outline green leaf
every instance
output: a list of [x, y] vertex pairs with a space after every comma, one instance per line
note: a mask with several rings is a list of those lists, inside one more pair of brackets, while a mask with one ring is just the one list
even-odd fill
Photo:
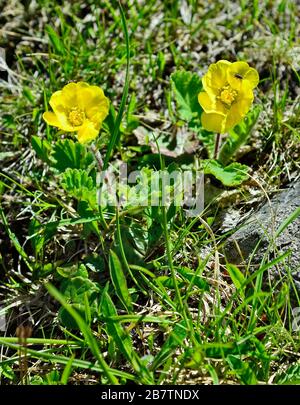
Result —
[[188, 348], [185, 352], [186, 358], [188, 359], [185, 364], [185, 367], [195, 369], [199, 369], [203, 363], [204, 356], [203, 355], [203, 351], [201, 347], [202, 346], [197, 347], [193, 346], [192, 348]]
[[127, 311], [130, 312], [132, 311], [132, 304], [130, 294], [128, 290], [126, 278], [123, 271], [121, 263], [116, 253], [112, 250], [110, 250], [109, 263], [110, 275], [117, 295]]
[[161, 219], [160, 210], [158, 206], [150, 206], [146, 208], [146, 215], [145, 217], [147, 222], [148, 230], [148, 248], [152, 248], [154, 246], [158, 244], [163, 232], [162, 222]]
[[247, 114], [241, 123], [237, 125], [230, 131], [225, 143], [220, 150], [218, 159], [223, 165], [227, 164], [234, 155], [238, 150], [247, 140], [253, 128], [257, 121], [259, 116], [262, 109], [261, 105], [257, 105]]
[[117, 322], [111, 319], [117, 316], [117, 311], [107, 291], [106, 287], [102, 294], [100, 308], [101, 306], [101, 312], [106, 321], [108, 335], [112, 338], [123, 355], [130, 363], [134, 370], [138, 373], [143, 375], [143, 383], [147, 384], [152, 383], [152, 379], [149, 372], [140, 359], [134, 350], [133, 344], [130, 336], [126, 330]]
[[182, 346], [184, 340], [187, 336], [187, 329], [185, 320], [177, 323], [169, 336], [166, 341], [163, 345], [160, 351], [155, 358], [152, 364], [151, 369], [155, 370], [163, 364], [173, 353], [178, 347]]
[[217, 179], [222, 182], [222, 184], [229, 187], [238, 186], [243, 182], [248, 179], [248, 174], [247, 174], [249, 167], [241, 164], [237, 162], [231, 164], [225, 167], [222, 166], [218, 161], [210, 159], [211, 160], [206, 160], [202, 162], [203, 164], [204, 173], [213, 175]]
[[49, 155], [51, 150], [51, 146], [49, 142], [48, 141], [37, 136], [32, 136], [31, 141], [32, 148], [34, 149], [39, 159], [43, 160], [45, 162], [49, 163]]
[[[169, 289], [173, 289], [175, 288], [174, 281], [171, 277], [164, 275], [165, 276], [160, 276], [156, 277], [154, 281], [158, 286], [159, 288], [163, 287]], [[184, 287], [185, 282], [181, 281], [177, 283], [179, 287], [180, 288]]]
[[45, 377], [45, 383], [48, 385], [56, 385], [58, 384], [60, 379], [60, 375], [58, 371], [59, 370], [52, 370], [52, 371], [46, 374]]
[[111, 134], [113, 131], [115, 126], [116, 118], [116, 112], [112, 103], [111, 102], [109, 109], [109, 113], [103, 123], [103, 128], [104, 128]]
[[60, 55], [64, 55], [65, 53], [65, 49], [64, 45], [59, 36], [56, 32], [50, 25], [46, 25], [46, 31], [49, 37], [49, 39], [56, 53]]
[[[91, 208], [96, 208], [96, 190], [95, 183], [93, 178], [87, 174], [86, 170], [80, 169], [74, 169], [68, 168], [61, 176], [61, 184], [63, 188], [67, 191], [70, 196], [74, 197], [79, 201], [83, 200], [87, 202]], [[87, 215], [91, 216], [91, 212], [86, 212]]]
[[31, 244], [35, 252], [36, 257], [40, 251], [41, 252], [44, 247], [48, 241], [50, 241], [54, 235], [55, 235], [57, 230], [57, 226], [52, 223], [48, 223], [44, 228], [42, 225], [36, 218], [33, 218], [30, 223], [29, 226], [29, 232]]
[[46, 287], [50, 294], [57, 300], [58, 300], [63, 307], [70, 315], [75, 321], [82, 333], [84, 337], [86, 342], [95, 358], [99, 363], [110, 383], [111, 384], [118, 384], [117, 378], [112, 374], [112, 370], [110, 369], [100, 351], [97, 341], [93, 335], [92, 331], [83, 319], [73, 307], [69, 304], [67, 302], [63, 295], [53, 286], [49, 282]]
[[42, 377], [37, 375], [35, 375], [31, 377], [29, 381], [30, 381], [30, 385], [44, 385], [44, 381]]
[[189, 123], [190, 128], [197, 128], [201, 126], [201, 122], [200, 117], [202, 110], [198, 101], [198, 95], [202, 88], [202, 84], [201, 79], [196, 73], [188, 72], [183, 70], [175, 72], [171, 75], [171, 79], [172, 87], [175, 97], [178, 110], [178, 116], [183, 120]]
[[97, 284], [87, 278], [81, 276], [77, 276], [70, 279], [66, 279], [62, 281], [61, 287], [61, 291], [66, 299], [70, 302], [79, 303], [84, 303], [83, 294], [87, 293], [89, 297], [95, 296], [99, 291]]
[[257, 380], [255, 374], [248, 363], [247, 362], [240, 359], [239, 356], [230, 354], [226, 358], [230, 366], [235, 373], [241, 380], [244, 384], [249, 385], [255, 385], [257, 384]]
[[243, 274], [238, 268], [238, 267], [232, 264], [228, 263], [226, 264], [226, 268], [237, 290], [239, 290], [242, 296], [244, 296], [244, 287], [242, 288], [240, 287], [245, 286], [245, 282], [246, 280]]
[[[77, 210], [78, 213], [81, 218], [91, 218], [94, 214], [94, 210], [90, 207], [96, 208], [96, 201], [93, 196], [92, 193], [95, 195], [97, 190], [93, 190], [91, 194], [86, 189], [83, 194], [83, 196], [86, 200], [90, 200], [88, 202], [84, 200], [79, 202]], [[100, 237], [100, 233], [97, 221], [93, 221], [88, 223], [83, 224], [84, 229], [83, 236], [84, 237], [88, 237], [91, 232], [93, 232], [96, 236]]]
[[0, 364], [0, 377], [2, 377], [3, 376], [12, 381], [16, 378], [14, 371], [10, 365], [8, 364], [2, 363], [4, 364]]
[[290, 384], [295, 384], [299, 385], [300, 383], [300, 362], [299, 362], [289, 366], [284, 372], [281, 371], [277, 373], [274, 382], [277, 384], [284, 385], [282, 384], [287, 384], [292, 385]]
[[134, 359], [134, 351], [132, 342], [130, 336], [122, 327], [119, 323], [111, 320], [112, 317], [117, 316], [117, 311], [107, 291], [105, 290], [102, 295], [100, 307], [101, 307], [101, 311], [106, 321], [108, 334], [114, 339], [118, 347], [127, 360], [134, 363], [137, 368], [139, 368]]
[[139, 119], [134, 115], [137, 107], [137, 99], [135, 93], [132, 93], [132, 94], [129, 101], [127, 110], [126, 119], [127, 122], [126, 129], [127, 132], [131, 132], [138, 127], [139, 123]]
[[54, 161], [53, 166], [60, 172], [64, 172], [68, 168], [78, 169], [82, 168], [83, 169], [88, 167], [93, 161], [93, 155], [89, 152], [87, 152], [86, 148], [82, 145], [69, 139], [63, 139], [65, 140], [60, 140], [55, 143], [51, 157], [52, 157]]
[[35, 255], [43, 249], [44, 243], [45, 242], [44, 237], [44, 232], [38, 232], [41, 231], [41, 225], [39, 221], [37, 219], [33, 218], [30, 222], [29, 227], [29, 232], [31, 244], [33, 249], [35, 253]]
[[88, 278], [88, 272], [85, 266], [80, 264], [79, 269], [77, 264], [73, 264], [73, 265], [58, 267], [56, 267], [56, 270], [62, 277], [67, 278], [73, 278], [79, 276], [84, 278]]
[[178, 273], [186, 280], [190, 283], [193, 279], [193, 284], [199, 288], [200, 290], [207, 291], [209, 290], [209, 285], [202, 277], [198, 275], [199, 276], [194, 277], [194, 271], [192, 271], [188, 268], [184, 267], [181, 267], [177, 268]]
[[[147, 234], [146, 230], [143, 230], [142, 225], [134, 222], [132, 224], [125, 226], [120, 226], [120, 235], [124, 251], [128, 264], [133, 264], [143, 266], [145, 266], [144, 257], [146, 253], [147, 245]], [[124, 265], [124, 259], [123, 261], [120, 245], [119, 243], [115, 243], [114, 250], [118, 256], [122, 259]], [[115, 240], [117, 241], [117, 236]]]
[[89, 176], [85, 170], [68, 168], [62, 175], [62, 179], [61, 183], [66, 191], [70, 193], [75, 197], [79, 199], [82, 198], [82, 192], [85, 187], [89, 191], [93, 190], [94, 184], [93, 178]]
[[[71, 307], [76, 310], [85, 321], [90, 324], [92, 319], [98, 315], [97, 306], [97, 298], [100, 290], [97, 284], [87, 278], [87, 273], [84, 265], [81, 265], [76, 274], [83, 274], [70, 278], [66, 278], [62, 281], [60, 289], [64, 297]], [[77, 322], [66, 308], [62, 307], [59, 311], [59, 317], [62, 323], [67, 327], [75, 329], [78, 327]], [[62, 274], [60, 267], [59, 273]]]
[[[60, 323], [65, 327], [69, 329], [73, 329], [76, 330], [78, 329], [78, 325], [76, 321], [70, 313], [64, 307], [60, 307], [58, 311], [58, 318]], [[73, 303], [69, 303], [70, 307], [78, 313], [82, 318], [83, 319], [85, 319], [84, 306], [83, 304]]]
[[162, 75], [164, 71], [166, 64], [166, 58], [163, 52], [161, 51], [159, 51], [157, 57], [157, 66], [158, 64], [159, 73]]

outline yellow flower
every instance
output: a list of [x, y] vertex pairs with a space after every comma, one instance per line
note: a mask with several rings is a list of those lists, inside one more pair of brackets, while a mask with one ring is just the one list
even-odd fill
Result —
[[202, 81], [204, 92], [199, 92], [198, 99], [200, 104], [204, 111], [201, 117], [203, 127], [208, 130], [220, 133], [225, 133], [241, 121], [250, 108], [253, 101], [253, 90], [257, 85], [259, 81], [259, 76], [257, 71], [249, 66], [246, 62], [236, 62], [232, 63], [225, 60], [221, 60], [216, 63], [209, 66], [208, 72], [203, 76]]
[[109, 101], [100, 87], [96, 86], [92, 86], [83, 82], [69, 83], [60, 90], [52, 94], [49, 103], [54, 112], [44, 112], [43, 117], [47, 124], [57, 127], [63, 131], [72, 132], [77, 132], [78, 141], [83, 144], [93, 140], [97, 137], [103, 121], [108, 114], [109, 108]]

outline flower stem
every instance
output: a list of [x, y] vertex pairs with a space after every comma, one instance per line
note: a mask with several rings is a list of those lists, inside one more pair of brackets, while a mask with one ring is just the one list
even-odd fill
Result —
[[217, 133], [215, 142], [214, 155], [214, 159], [218, 159], [219, 149], [220, 151], [221, 138], [221, 134], [219, 133]]
[[103, 169], [103, 160], [100, 152], [93, 143], [91, 146], [91, 149], [94, 155], [98, 166], [98, 167], [100, 173]]

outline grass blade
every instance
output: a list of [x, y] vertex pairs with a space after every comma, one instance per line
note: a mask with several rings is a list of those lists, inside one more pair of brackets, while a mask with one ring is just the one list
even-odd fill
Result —
[[121, 263], [116, 253], [112, 250], [110, 250], [109, 263], [110, 275], [118, 297], [128, 312], [132, 312], [132, 304], [130, 294], [128, 290], [126, 278], [123, 271]]
[[111, 320], [110, 317], [117, 317], [117, 311], [112, 300], [109, 295], [106, 288], [102, 295], [101, 304], [101, 310], [104, 317], [107, 318], [106, 324], [108, 333], [114, 340], [121, 352], [130, 363], [133, 368], [141, 377], [143, 383], [151, 383], [151, 378], [149, 373], [145, 366], [144, 367], [138, 356], [135, 352], [133, 346], [132, 341], [130, 336], [119, 323]]
[[63, 296], [54, 286], [49, 283], [46, 286], [49, 292], [66, 310], [73, 317], [84, 336], [89, 347], [91, 351], [95, 357], [98, 361], [102, 368], [104, 373], [112, 385], [113, 384], [118, 384], [118, 380], [116, 378], [111, 372], [99, 349], [98, 345], [90, 329], [78, 313], [73, 309], [71, 305], [68, 304]]
[[118, 5], [120, 11], [123, 31], [124, 32], [126, 47], [126, 70], [125, 83], [122, 96], [119, 110], [117, 115], [113, 132], [109, 142], [103, 166], [103, 170], [106, 170], [108, 163], [116, 144], [118, 143], [120, 134], [120, 126], [124, 112], [127, 99], [128, 95], [129, 85], [129, 77], [130, 55], [130, 49], [129, 38], [126, 19], [123, 8], [119, 0]]
[[279, 227], [276, 232], [276, 239], [290, 224], [300, 216], [300, 207], [297, 207], [283, 222]]
[[72, 371], [72, 367], [75, 357], [74, 353], [70, 358], [68, 362], [65, 367], [61, 377], [61, 382], [63, 385], [67, 385], [69, 377], [70, 377]]
[[[39, 350], [35, 350], [33, 349], [27, 348], [27, 354], [34, 358], [40, 359], [54, 363], [60, 364], [67, 365], [71, 357], [67, 357]], [[73, 363], [73, 367], [75, 367], [89, 370], [102, 373], [104, 372], [103, 368], [95, 363], [96, 362], [91, 362], [79, 359], [74, 359]], [[129, 380], [134, 380], [134, 377], [129, 373], [117, 370], [112, 369], [108, 367], [108, 371], [116, 376]], [[0, 338], [0, 345], [4, 345], [18, 352], [20, 349], [20, 345], [11, 343]], [[0, 362], [2, 364], [11, 362], [11, 359]], [[18, 362], [18, 356], [13, 360]]]

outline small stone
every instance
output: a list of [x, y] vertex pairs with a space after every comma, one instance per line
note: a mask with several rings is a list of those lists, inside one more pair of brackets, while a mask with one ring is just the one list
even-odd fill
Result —
[[[252, 253], [251, 264], [255, 265], [259, 265], [264, 255], [268, 252], [269, 256], [269, 261], [290, 250], [291, 254], [284, 261], [279, 263], [278, 266], [269, 269], [269, 275], [276, 277], [280, 271], [281, 276], [287, 274], [287, 269], [289, 269], [299, 292], [300, 290], [300, 216], [294, 219], [276, 239], [276, 232], [283, 223], [296, 209], [300, 207], [300, 182], [298, 181], [285, 190], [276, 195], [268, 201], [260, 208], [249, 217], [242, 227], [229, 237], [224, 247], [224, 253], [228, 262], [235, 264], [241, 264], [249, 262]], [[255, 253], [253, 253], [256, 247]]]

